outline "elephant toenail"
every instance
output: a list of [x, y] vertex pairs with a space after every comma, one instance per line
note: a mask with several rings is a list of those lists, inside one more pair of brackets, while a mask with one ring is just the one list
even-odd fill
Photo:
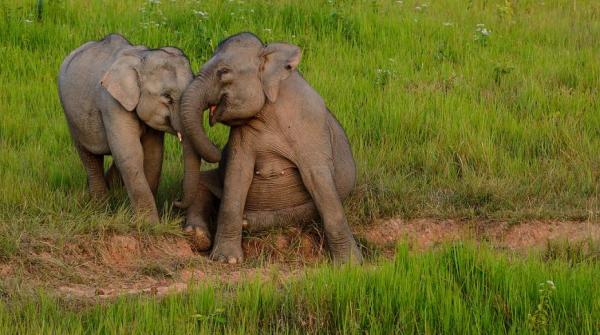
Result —
[[230, 264], [235, 264], [237, 263], [237, 259], [234, 257], [229, 257], [228, 262]]

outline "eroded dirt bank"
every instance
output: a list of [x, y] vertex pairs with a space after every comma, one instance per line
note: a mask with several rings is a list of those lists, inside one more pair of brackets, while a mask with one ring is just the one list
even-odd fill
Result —
[[[245, 236], [243, 245], [246, 257], [244, 265], [223, 265], [209, 261], [206, 254], [195, 252], [185, 237], [156, 237], [125, 235], [110, 235], [98, 240], [92, 240], [85, 236], [63, 245], [55, 245], [49, 240], [46, 247], [34, 248], [29, 252], [0, 265], [0, 274], [6, 292], [13, 287], [30, 288], [43, 287], [62, 296], [77, 298], [109, 298], [124, 294], [137, 294], [142, 293], [158, 295], [185, 290], [189, 284], [208, 281], [234, 283], [248, 276], [254, 276], [276, 280], [283, 280], [302, 272], [305, 268], [327, 260], [325, 243], [317, 228], [302, 229], [293, 228], [256, 235]], [[452, 240], [465, 240], [484, 241], [499, 249], [523, 253], [547, 248], [550, 243], [600, 243], [600, 224], [588, 222], [558, 221], [533, 221], [512, 225], [505, 222], [489, 222], [419, 219], [411, 220], [392, 219], [377, 221], [354, 230], [367, 255], [392, 256], [397, 241], [407, 241], [413, 250], [423, 250]]]

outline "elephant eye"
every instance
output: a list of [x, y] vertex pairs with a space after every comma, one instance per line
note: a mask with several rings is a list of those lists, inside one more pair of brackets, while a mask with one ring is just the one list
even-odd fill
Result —
[[222, 75], [227, 74], [231, 71], [227, 68], [222, 68], [218, 70], [217, 73], [220, 76], [224, 76]]
[[174, 99], [173, 98], [170, 94], [166, 93], [162, 95], [166, 100], [167, 100], [168, 104], [172, 104], [174, 103]]

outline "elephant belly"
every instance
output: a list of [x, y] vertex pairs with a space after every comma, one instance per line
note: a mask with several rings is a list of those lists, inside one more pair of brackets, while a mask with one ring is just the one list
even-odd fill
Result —
[[91, 110], [74, 115], [70, 117], [69, 122], [72, 132], [72, 134], [76, 141], [87, 150], [95, 154], [102, 155], [110, 154], [110, 150], [104, 126], [99, 112]]
[[310, 202], [311, 198], [304, 185], [298, 170], [294, 164], [284, 159], [283, 159], [274, 162], [264, 163], [257, 161], [255, 172], [248, 194], [245, 207], [245, 211], [274, 211], [298, 206]]

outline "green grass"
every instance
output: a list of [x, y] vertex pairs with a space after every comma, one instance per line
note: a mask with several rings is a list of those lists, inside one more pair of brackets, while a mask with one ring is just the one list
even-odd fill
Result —
[[[538, 218], [598, 219], [600, 176], [600, 20], [600, 4], [596, 1], [467, 1], [457, 0], [421, 2], [409, 1], [273, 1], [161, 1], [8, 1], [0, 3], [0, 249], [0, 256], [11, 256], [24, 244], [41, 236], [60, 239], [79, 234], [137, 229], [159, 232], [176, 232], [180, 215], [171, 211], [171, 202], [179, 196], [182, 170], [179, 145], [171, 136], [167, 140], [166, 157], [158, 201], [167, 224], [157, 228], [131, 223], [126, 194], [119, 191], [107, 207], [89, 206], [84, 172], [70, 139], [57, 94], [56, 77], [62, 58], [82, 43], [117, 31], [135, 43], [155, 47], [171, 44], [182, 48], [191, 59], [195, 72], [208, 57], [219, 40], [238, 31], [253, 31], [266, 41], [284, 40], [301, 46], [304, 55], [300, 67], [307, 80], [317, 89], [348, 132], [359, 168], [359, 182], [351, 199], [346, 203], [347, 213], [354, 224], [385, 215], [484, 218], [516, 220]], [[222, 145], [226, 139], [227, 128], [220, 126], [209, 130], [210, 136]], [[475, 30], [482, 24], [492, 32], [487, 37]]]
[[382, 261], [370, 267], [321, 268], [276, 285], [277, 280], [267, 281], [250, 278], [245, 284], [230, 286], [204, 283], [187, 293], [158, 299], [149, 297], [123, 297], [114, 302], [90, 305], [83, 307], [42, 294], [0, 305], [0, 332], [10, 334], [38, 333], [59, 334], [95, 333], [100, 334], [211, 334], [215, 333], [242, 334], [287, 333], [391, 334], [398, 333], [444, 334], [596, 334], [600, 327], [600, 286], [597, 280], [600, 276], [599, 262], [582, 261], [575, 263], [562, 259], [543, 261], [537, 256], [513, 259], [481, 246], [457, 244], [424, 253], [411, 253], [405, 244], [398, 246], [395, 259]]
[[[534, 218], [599, 220], [600, 203], [600, 2], [593, 0], [524, 0], [338, 1], [334, 0], [276, 1], [141, 1], [7, 0], [0, 3], [0, 262], [86, 234], [92, 238], [109, 232], [178, 233], [181, 214], [172, 209], [172, 201], [179, 197], [182, 174], [181, 152], [176, 140], [169, 136], [158, 202], [165, 224], [154, 226], [132, 221], [125, 191], [118, 191], [106, 206], [92, 206], [86, 193], [85, 174], [70, 138], [57, 95], [56, 78], [61, 61], [70, 51], [85, 42], [118, 31], [133, 43], [156, 47], [172, 44], [185, 50], [196, 72], [220, 40], [239, 31], [253, 31], [266, 41], [287, 41], [298, 45], [304, 50], [300, 70], [322, 96], [348, 133], [359, 169], [358, 187], [346, 204], [346, 212], [353, 225], [388, 216], [520, 220]], [[581, 260], [580, 252], [553, 247], [545, 262], [536, 258], [521, 260], [498, 257], [486, 248], [455, 246], [421, 254], [410, 254], [401, 246], [396, 259], [361, 268], [322, 268], [282, 285], [256, 281], [239, 286], [202, 286], [189, 293], [160, 299], [130, 298], [82, 308], [40, 293], [33, 297], [15, 297], [0, 285], [0, 333], [131, 333], [292, 332], [378, 333], [403, 332], [412, 333], [597, 333], [600, 328], [599, 266], [597, 260]], [[226, 141], [227, 128], [219, 126], [209, 129], [209, 135], [221, 145]], [[540, 295], [538, 283], [553, 280], [557, 288]], [[555, 259], [570, 253], [579, 261]]]

